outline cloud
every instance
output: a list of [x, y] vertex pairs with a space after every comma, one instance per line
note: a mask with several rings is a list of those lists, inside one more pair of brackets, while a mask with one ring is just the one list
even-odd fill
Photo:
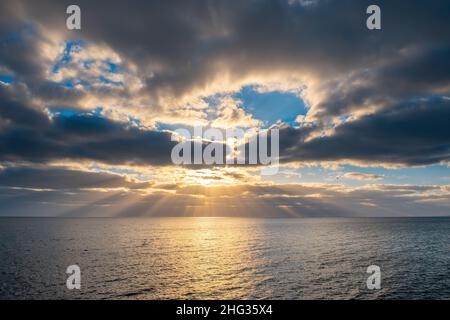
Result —
[[[43, 203], [48, 204], [48, 214], [58, 214], [68, 207], [116, 205], [116, 215], [161, 214], [150, 204], [167, 201], [174, 207], [162, 206], [170, 214], [194, 214], [199, 195], [207, 197], [206, 189], [196, 188], [197, 194], [176, 188], [168, 188], [145, 196], [119, 191], [111, 191], [110, 199], [103, 199], [104, 194], [78, 192], [70, 197], [59, 190], [90, 184], [99, 187], [103, 178], [112, 185], [133, 188], [133, 183], [116, 176], [109, 177], [89, 172], [66, 172], [44, 167], [54, 162], [91, 162], [117, 166], [166, 166], [164, 174], [171, 175], [170, 153], [174, 144], [170, 132], [158, 129], [169, 124], [254, 128], [262, 124], [242, 102], [231, 98], [245, 86], [252, 86], [268, 92], [279, 91], [294, 93], [307, 104], [307, 114], [298, 116], [294, 125], [280, 124], [280, 163], [355, 163], [363, 166], [423, 166], [450, 161], [450, 80], [448, 11], [450, 7], [448, 0], [437, 0], [430, 4], [421, 1], [381, 0], [376, 3], [382, 8], [382, 31], [371, 32], [365, 27], [366, 9], [372, 1], [340, 0], [314, 1], [271, 0], [249, 1], [138, 1], [131, 5], [122, 1], [77, 1], [82, 10], [82, 31], [68, 31], [65, 27], [67, 1], [4, 0], [0, 4], [0, 74], [15, 80], [9, 84], [0, 83], [0, 164], [5, 165], [41, 165], [44, 169], [4, 169], [3, 207], [7, 212], [17, 205], [12, 199], [24, 199], [24, 203], [37, 205], [45, 215]], [[420, 214], [420, 210], [438, 215], [447, 212], [447, 195], [436, 189], [395, 187], [336, 191], [333, 187], [298, 186], [299, 192], [287, 186], [257, 186], [254, 180], [245, 189], [220, 189], [219, 200], [238, 192], [244, 199], [231, 207], [225, 200], [216, 214], [232, 214], [245, 211], [248, 204], [251, 217], [267, 209], [267, 215], [307, 216], [322, 215], [365, 215]], [[202, 168], [185, 176], [189, 182], [226, 180], [227, 175], [217, 175]], [[381, 176], [348, 172], [347, 178], [377, 181]], [[39, 193], [15, 187], [52, 189]], [[128, 211], [126, 199], [137, 203]], [[69, 49], [72, 43], [80, 43], [80, 48]], [[259, 208], [251, 198], [261, 199]], [[404, 192], [411, 197], [403, 204]], [[46, 175], [49, 183], [40, 185]], [[162, 176], [154, 175], [149, 179], [158, 180]]]
[[[288, 75], [310, 80], [309, 89], [318, 81], [335, 83], [348, 75], [366, 70], [370, 73], [384, 67], [388, 68], [402, 60], [401, 54], [413, 48], [439, 48], [446, 43], [444, 29], [447, 18], [441, 14], [449, 5], [444, 1], [437, 1], [431, 6], [425, 6], [418, 1], [411, 1], [407, 4], [401, 1], [380, 1], [379, 5], [383, 8], [383, 32], [369, 33], [365, 26], [365, 10], [371, 1], [319, 1], [313, 6], [296, 5], [289, 1], [279, 0], [265, 0], [257, 2], [199, 1], [167, 1], [163, 3], [135, 3], [132, 7], [117, 1], [78, 1], [83, 13], [83, 30], [75, 35], [93, 43], [103, 43], [129, 64], [137, 67], [139, 75], [146, 83], [144, 90], [150, 97], [153, 103], [162, 107], [175, 99], [197, 95], [207, 95], [222, 91], [233, 90], [249, 82], [285, 81]], [[58, 1], [23, 1], [20, 19], [38, 22], [44, 30], [56, 30], [63, 38], [75, 34], [65, 30], [65, 7], [70, 2]], [[100, 17], [96, 14], [108, 6], [108, 13]], [[410, 33], [411, 25], [421, 32]], [[134, 19], [124, 19], [125, 14]], [[419, 13], [422, 19], [414, 19]]]
[[217, 128], [251, 128], [258, 127], [262, 125], [261, 121], [253, 118], [252, 114], [246, 114], [242, 107], [242, 101], [241, 101], [229, 96], [219, 98], [218, 114], [217, 118], [211, 122], [211, 126]]
[[103, 188], [107, 189], [122, 188], [130, 188], [132, 189], [149, 187], [149, 183], [139, 183], [128, 180], [122, 176], [115, 174], [110, 174], [99, 172], [72, 170], [61, 168], [40, 168], [18, 167], [13, 167], [0, 170], [0, 187], [34, 189], [42, 189], [69, 190], [88, 189]]
[[12, 100], [1, 87], [0, 96], [2, 103], [0, 107], [0, 114], [4, 121], [3, 128], [0, 132], [0, 160], [4, 161], [47, 162], [54, 160], [72, 159], [88, 159], [106, 163], [123, 164], [171, 164], [170, 153], [175, 143], [171, 141], [171, 136], [170, 132], [148, 130], [125, 123], [110, 120], [98, 115], [90, 113], [76, 112], [70, 115], [56, 114], [51, 117], [31, 107], [19, 100]]
[[355, 180], [372, 181], [376, 181], [381, 180], [385, 177], [382, 175], [373, 174], [369, 174], [354, 172], [348, 172], [343, 175], [343, 177], [346, 179]]
[[[0, 174], [8, 180], [1, 186], [0, 203], [0, 215], [45, 216], [84, 216], [95, 217], [104, 216], [137, 217], [160, 216], [205, 216], [284, 217], [349, 217], [360, 216], [371, 217], [394, 216], [446, 216], [450, 207], [450, 200], [448, 188], [436, 186], [392, 185], [387, 186], [377, 185], [354, 188], [345, 187], [341, 185], [313, 184], [250, 184], [223, 186], [177, 185], [144, 186], [133, 188], [138, 185], [114, 175], [100, 174], [88, 174], [57, 169], [47, 173], [40, 170], [26, 169], [12, 169]], [[48, 175], [51, 179], [47, 181], [27, 178]], [[74, 182], [62, 182], [57, 179], [71, 177]], [[104, 187], [109, 180], [116, 188]], [[59, 189], [48, 189], [55, 186]], [[145, 188], [148, 192], [141, 192]]]
[[450, 128], [447, 123], [450, 116], [450, 100], [443, 98], [427, 98], [414, 100], [391, 106], [377, 113], [365, 116], [357, 120], [344, 123], [334, 128], [332, 134], [308, 139], [312, 129], [308, 127], [302, 127], [295, 129], [287, 127], [280, 132], [280, 142], [281, 146], [280, 155], [283, 161], [343, 161], [350, 160], [374, 164], [394, 164], [406, 166], [417, 166], [443, 162], [448, 160], [450, 156]]
[[[438, 120], [447, 118], [447, 104], [441, 96], [450, 91], [449, 49], [446, 34], [447, 19], [442, 14], [448, 6], [447, 1], [436, 1], [433, 5], [425, 6], [419, 1], [380, 1], [383, 12], [383, 31], [374, 33], [365, 28], [365, 10], [369, 1], [319, 1], [311, 5], [286, 1], [234, 2], [225, 1], [205, 2], [177, 1], [139, 3], [129, 6], [120, 1], [104, 2], [80, 1], [83, 14], [83, 32], [70, 32], [65, 29], [65, 1], [21, 1], [19, 5], [9, 4], [4, 24], [0, 57], [5, 67], [15, 75], [29, 97], [41, 111], [61, 104], [91, 111], [98, 104], [103, 104], [104, 116], [116, 121], [126, 121], [128, 117], [139, 119], [144, 125], [152, 127], [159, 121], [171, 123], [206, 122], [206, 109], [211, 108], [202, 98], [221, 93], [233, 92], [247, 84], [293, 88], [293, 82], [297, 85], [310, 108], [300, 129], [286, 129], [284, 133], [294, 133], [281, 142], [291, 148], [283, 157], [284, 161], [321, 161], [348, 160], [407, 165], [422, 165], [448, 160], [447, 124]], [[132, 147], [142, 142], [141, 137], [165, 139], [164, 135], [131, 129], [122, 131], [134, 142], [120, 144], [125, 141], [87, 141], [73, 148], [73, 152], [59, 149], [46, 134], [39, 132], [43, 139], [36, 142], [45, 153], [53, 153], [55, 157], [81, 157], [104, 161], [114, 157], [118, 162], [135, 161], [145, 163], [150, 154]], [[220, 106], [211, 122], [215, 126], [256, 126], [261, 124], [236, 103], [226, 103]], [[87, 43], [85, 50], [76, 51], [58, 73], [49, 75], [49, 70], [61, 57], [61, 44], [51, 40], [48, 33], [63, 41], [75, 36]], [[112, 81], [123, 82], [123, 87], [111, 87], [105, 92], [97, 87], [108, 58], [120, 65], [121, 74], [112, 74]], [[63, 80], [72, 79], [86, 81], [92, 85], [70, 88], [52, 84], [56, 76]], [[113, 143], [124, 148], [122, 154], [103, 155], [101, 151], [108, 152]], [[407, 103], [415, 106], [416, 117], [406, 107]], [[84, 65], [91, 59], [94, 67], [85, 71]], [[109, 14], [98, 15], [106, 5]], [[93, 121], [79, 117], [69, 121]], [[348, 140], [358, 131], [354, 144]], [[25, 134], [16, 133], [23, 142]], [[124, 13], [134, 19], [123, 19]]]

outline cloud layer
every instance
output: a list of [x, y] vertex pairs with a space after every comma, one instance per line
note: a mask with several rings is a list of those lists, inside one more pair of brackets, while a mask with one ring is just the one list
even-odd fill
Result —
[[334, 184], [275, 184], [265, 183], [207, 187], [199, 185], [179, 185], [159, 183], [142, 183], [129, 180], [115, 174], [111, 174], [58, 169], [16, 169], [0, 170], [0, 211], [2, 216], [14, 215], [25, 216], [78, 216], [99, 217], [103, 216], [126, 217], [195, 216], [283, 217], [290, 218], [340, 216], [351, 217], [366, 216], [371, 217], [414, 216], [446, 216], [450, 207], [449, 187], [402, 185], [372, 185], [355, 188]]
[[[450, 50], [448, 20], [449, 2], [445, 0], [424, 1], [382, 0], [376, 2], [382, 8], [382, 31], [369, 31], [366, 27], [366, 8], [372, 1], [338, 0], [295, 1], [288, 0], [224, 1], [136, 1], [131, 4], [123, 1], [77, 1], [82, 11], [82, 31], [70, 31], [65, 28], [67, 1], [4, 0], [0, 4], [0, 77], [0, 104], [0, 159], [2, 186], [7, 192], [3, 204], [11, 205], [16, 193], [37, 199], [43, 195], [24, 189], [46, 189], [49, 197], [80, 184], [106, 188], [97, 179], [128, 190], [129, 195], [139, 193], [137, 200], [145, 207], [141, 182], [92, 171], [88, 168], [71, 168], [70, 163], [85, 163], [109, 166], [154, 166], [171, 168], [170, 154], [175, 142], [171, 141], [171, 130], [179, 126], [188, 127], [197, 124], [221, 128], [240, 127], [256, 129], [273, 125], [280, 128], [280, 162], [285, 165], [336, 163], [363, 166], [408, 167], [447, 164], [450, 160]], [[385, 213], [418, 212], [429, 201], [418, 196], [405, 207], [394, 196], [398, 189], [372, 191], [364, 201], [365, 191], [351, 190], [347, 205], [338, 206], [339, 198], [328, 194], [319, 201], [312, 197], [301, 200], [302, 206], [285, 201], [268, 204], [268, 211], [301, 213], [307, 215], [311, 212], [370, 212], [374, 207]], [[235, 95], [247, 87], [252, 87], [257, 92], [293, 93], [307, 105], [307, 112], [297, 116], [297, 123], [263, 122]], [[346, 180], [380, 181], [384, 176], [349, 172]], [[430, 212], [443, 214], [445, 206], [436, 202]], [[185, 206], [189, 208], [194, 195], [186, 195]], [[150, 201], [163, 201], [152, 193]], [[33, 183], [46, 177], [48, 184]], [[258, 190], [253, 195], [265, 203]], [[279, 106], [273, 105], [273, 113], [278, 114]], [[272, 188], [268, 194], [278, 195], [278, 191]], [[379, 198], [390, 205], [380, 206]], [[311, 211], [304, 204], [311, 202]], [[74, 185], [65, 183], [73, 178]]]

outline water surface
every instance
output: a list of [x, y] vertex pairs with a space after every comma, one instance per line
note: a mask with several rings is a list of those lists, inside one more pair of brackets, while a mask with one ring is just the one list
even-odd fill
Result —
[[[450, 218], [355, 219], [278, 219], [200, 218], [103, 219], [41, 218], [0, 218], [0, 298], [9, 299], [251, 299], [450, 299]], [[66, 287], [66, 267], [77, 263], [82, 269], [82, 290], [69, 291]], [[366, 290], [367, 266], [376, 264], [382, 269], [382, 289], [377, 291]]]

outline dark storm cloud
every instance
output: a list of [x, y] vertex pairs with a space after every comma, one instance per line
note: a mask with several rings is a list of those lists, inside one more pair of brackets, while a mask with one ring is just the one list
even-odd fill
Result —
[[[137, 64], [144, 75], [148, 72], [146, 90], [156, 94], [165, 90], [176, 96], [183, 94], [194, 88], [203, 86], [223, 72], [223, 64], [232, 78], [238, 79], [253, 73], [269, 73], [279, 70], [295, 70], [312, 72], [327, 79], [331, 74], [352, 72], [361, 68], [376, 67], [381, 61], [385, 62], [398, 55], [400, 50], [410, 47], [440, 47], [447, 44], [450, 33], [447, 28], [448, 18], [444, 13], [450, 9], [448, 1], [436, 0], [431, 3], [420, 1], [376, 1], [383, 11], [383, 31], [370, 32], [365, 28], [366, 8], [373, 2], [348, 0], [332, 1], [318, 1], [317, 5], [305, 6], [284, 0], [239, 1], [136, 1], [131, 4], [123, 1], [81, 1], [76, 2], [82, 8], [83, 20], [82, 31], [74, 34], [94, 42], [106, 43], [129, 60]], [[65, 9], [70, 1], [24, 1], [23, 11], [28, 17], [55, 30], [65, 29]]]
[[[169, 133], [143, 130], [138, 128], [119, 126], [108, 120], [91, 116], [73, 116], [69, 119], [55, 119], [52, 125], [39, 131], [27, 128], [20, 129], [16, 128], [0, 132], [0, 159], [6, 161], [25, 161], [44, 162], [61, 159], [82, 159], [95, 160], [112, 164], [170, 164], [170, 153], [174, 144]], [[103, 130], [97, 127], [92, 128], [97, 125], [104, 126]]]
[[44, 113], [29, 106], [19, 99], [13, 96], [24, 94], [26, 93], [22, 89], [16, 90], [3, 86], [0, 86], [0, 118], [11, 127], [12, 126], [17, 128], [24, 127], [36, 127], [48, 125], [49, 121], [48, 117]]
[[112, 174], [71, 170], [60, 168], [42, 169], [44, 168], [13, 167], [0, 170], [0, 187], [7, 187], [37, 189], [56, 189], [60, 190], [65, 189], [100, 188], [136, 188], [150, 185], [146, 183], [137, 183], [126, 180], [124, 177]]
[[450, 42], [442, 46], [421, 48], [411, 48], [386, 65], [382, 65], [373, 69], [358, 72], [349, 78], [343, 84], [336, 81], [329, 84], [328, 89], [331, 93], [326, 100], [315, 106], [316, 117], [322, 121], [331, 116], [337, 116], [373, 105], [390, 108], [394, 102], [399, 102], [413, 98], [426, 97], [433, 94], [448, 94], [450, 90], [450, 48]]
[[39, 61], [37, 59], [36, 53], [37, 49], [36, 44], [35, 37], [39, 37], [35, 30], [31, 26], [18, 23], [17, 21], [13, 21], [10, 25], [5, 25], [4, 21], [9, 21], [4, 19], [0, 24], [0, 57], [1, 67], [5, 68], [16, 76], [28, 81], [32, 81], [41, 75], [43, 71]]
[[[55, 30], [66, 34], [66, 38], [82, 38], [91, 43], [105, 43], [124, 58], [125, 63], [134, 63], [146, 84], [142, 90], [157, 99], [165, 93], [175, 98], [206, 86], [225, 73], [235, 82], [252, 75], [264, 77], [282, 72], [283, 77], [290, 74], [310, 74], [321, 82], [324, 98], [310, 109], [317, 123], [308, 127], [282, 129], [282, 161], [355, 160], [396, 163], [409, 165], [428, 164], [449, 160], [448, 99], [429, 97], [449, 94], [450, 79], [448, 14], [450, 5], [446, 0], [425, 1], [381, 0], [376, 2], [382, 9], [382, 31], [368, 31], [365, 26], [365, 10], [372, 1], [319, 1], [307, 7], [293, 1], [274, 0], [244, 1], [138, 1], [130, 3], [123, 1], [76, 1], [82, 9], [82, 31], [68, 32], [65, 28], [65, 9], [72, 1], [2, 1], [0, 63], [26, 85], [32, 98], [65, 100], [67, 104], [79, 98], [76, 91], [52, 85], [43, 79], [44, 70], [36, 54], [41, 30]], [[43, 112], [29, 106], [31, 99], [15, 100], [8, 91], [0, 96], [0, 159], [11, 161], [21, 160], [41, 162], [56, 159], [91, 159], [111, 163], [168, 164], [172, 144], [167, 133], [140, 129], [89, 115], [47, 118]], [[380, 110], [355, 122], [340, 124], [332, 136], [308, 139], [309, 134], [320, 132], [331, 118], [366, 109], [375, 105]]]
[[167, 132], [154, 131], [146, 130], [123, 123], [116, 122], [93, 114], [77, 113], [67, 116], [59, 114], [51, 117], [38, 110], [27, 106], [25, 102], [18, 99], [13, 99], [8, 96], [8, 88], [0, 88], [0, 115], [4, 123], [2, 129], [0, 126], [0, 160], [7, 161], [17, 161], [44, 162], [61, 159], [88, 159], [101, 161], [106, 163], [121, 164], [125, 163], [136, 164], [166, 164], [170, 162], [170, 152], [175, 143], [171, 141], [171, 134]]
[[330, 161], [343, 160], [356, 160], [372, 162], [412, 165], [426, 165], [450, 160], [450, 128], [449, 124], [450, 114], [450, 98], [430, 98], [424, 100], [418, 99], [398, 105], [391, 106], [378, 113], [364, 117], [356, 121], [343, 124], [337, 127], [332, 135], [315, 138], [304, 142], [305, 130], [311, 130], [307, 128], [294, 129], [290, 128], [282, 129], [280, 136], [281, 149], [280, 154], [284, 161], [301, 160], [313, 161], [318, 160]]

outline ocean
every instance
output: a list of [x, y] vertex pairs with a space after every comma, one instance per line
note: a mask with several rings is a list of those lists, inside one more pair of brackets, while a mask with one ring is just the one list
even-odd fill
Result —
[[[129, 219], [107, 218], [0, 218], [0, 299], [315, 299], [450, 299], [450, 218], [337, 218], [291, 219], [201, 218], [149, 218]], [[81, 270], [81, 290], [69, 290], [66, 286], [66, 270], [69, 265], [78, 265]], [[366, 283], [368, 276], [367, 267], [375, 264], [381, 268], [381, 290], [368, 290]]]

